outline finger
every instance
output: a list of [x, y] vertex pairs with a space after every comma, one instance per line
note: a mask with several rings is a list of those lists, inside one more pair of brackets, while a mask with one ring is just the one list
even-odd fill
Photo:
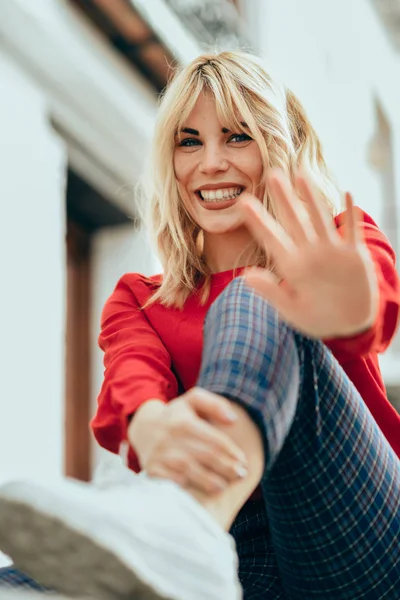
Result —
[[275, 275], [265, 269], [257, 268], [252, 268], [245, 272], [244, 277], [246, 284], [253, 288], [257, 293], [269, 302], [283, 315], [290, 313], [293, 307], [293, 296], [286, 286], [279, 285], [279, 283]]
[[164, 479], [175, 482], [178, 485], [183, 488], [187, 487], [188, 482], [186, 473], [182, 470], [174, 469], [170, 466], [156, 462], [158, 463], [150, 464], [146, 467], [146, 473], [151, 477]]
[[222, 424], [229, 424], [234, 422], [238, 419], [236, 413], [232, 410], [230, 402], [222, 396], [213, 393], [199, 387], [194, 387], [184, 394], [181, 398], [184, 398], [189, 404], [199, 417], [208, 421], [213, 421]]
[[229, 482], [211, 469], [208, 469], [203, 466], [193, 457], [189, 455], [185, 455], [182, 450], [170, 451], [163, 459], [163, 463], [175, 473], [176, 472], [180, 473], [185, 482], [185, 487], [193, 487], [204, 493], [215, 493], [223, 491], [227, 486]]
[[227, 482], [232, 482], [241, 479], [247, 475], [247, 468], [239, 461], [229, 458], [224, 454], [220, 455], [211, 450], [208, 446], [195, 440], [189, 439], [183, 447], [195, 458], [198, 463], [208, 470], [213, 472], [224, 479]]
[[189, 465], [186, 474], [188, 487], [192, 487], [201, 492], [207, 494], [214, 494], [222, 492], [228, 487], [229, 483], [226, 479], [218, 475], [213, 471], [205, 468], [194, 460]]
[[356, 216], [356, 210], [352, 196], [348, 191], [345, 195], [346, 205], [345, 228], [345, 240], [349, 243], [353, 245], [360, 241], [361, 238]]
[[289, 178], [283, 174], [282, 170], [272, 169], [267, 180], [270, 192], [275, 201], [276, 211], [278, 214], [282, 214], [282, 223], [294, 242], [298, 245], [302, 245], [306, 243], [310, 240], [311, 234], [307, 215], [292, 187]]
[[251, 198], [246, 197], [241, 199], [239, 204], [243, 217], [243, 222], [260, 245], [266, 249], [272, 255], [276, 262], [283, 260], [289, 253], [295, 249], [293, 241], [278, 222], [273, 218], [260, 202]]
[[187, 424], [186, 430], [183, 434], [198, 440], [210, 447], [210, 450], [216, 455], [224, 455], [228, 459], [232, 459], [242, 463], [243, 465], [247, 464], [246, 456], [242, 449], [224, 432], [219, 430], [218, 428], [198, 418]]
[[299, 170], [295, 178], [295, 185], [301, 196], [307, 205], [310, 218], [317, 236], [322, 239], [331, 239], [335, 231], [335, 228], [331, 218], [322, 208], [318, 200], [318, 193], [310, 181], [306, 176], [303, 171]]

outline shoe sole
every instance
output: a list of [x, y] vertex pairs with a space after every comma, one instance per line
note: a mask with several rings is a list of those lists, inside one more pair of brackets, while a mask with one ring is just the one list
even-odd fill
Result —
[[0, 497], [0, 548], [14, 560], [16, 566], [43, 586], [66, 595], [95, 598], [97, 600], [118, 600], [134, 598], [138, 600], [174, 600], [160, 594], [143, 581], [114, 554], [86, 535], [71, 528], [61, 520], [42, 512], [23, 502]]
[[[17, 587], [13, 589], [3, 589], [0, 585], [1, 600], [43, 600], [43, 592], [19, 590]], [[71, 598], [68, 599], [66, 596], [54, 595], [53, 592], [50, 596], [46, 595], [49, 600], [71, 600]], [[74, 600], [92, 600], [86, 597], [86, 598], [80, 597], [79, 599], [77, 598]]]
[[[43, 594], [37, 593], [39, 592], [19, 591], [18, 589], [12, 590], [8, 590], [4, 591], [0, 587], [1, 593], [1, 600], [43, 600]], [[54, 595], [53, 594], [49, 597], [48, 595], [49, 600], [71, 600], [64, 596]], [[89, 600], [91, 599], [81, 597], [80, 600]]]

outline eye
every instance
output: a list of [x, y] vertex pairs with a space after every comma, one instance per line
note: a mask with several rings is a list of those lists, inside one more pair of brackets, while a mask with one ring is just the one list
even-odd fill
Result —
[[198, 139], [194, 138], [185, 138], [178, 142], [178, 146], [187, 147], [201, 145], [201, 143]]
[[244, 133], [239, 134], [238, 132], [238, 134], [234, 134], [231, 136], [230, 137], [228, 141], [230, 142], [232, 141], [236, 143], [244, 142], [247, 141], [251, 141], [252, 139], [250, 136]]

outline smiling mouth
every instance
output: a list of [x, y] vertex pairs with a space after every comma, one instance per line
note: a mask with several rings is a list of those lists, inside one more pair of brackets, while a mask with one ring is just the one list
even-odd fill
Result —
[[206, 203], [212, 203], [225, 202], [236, 198], [243, 192], [244, 188], [242, 187], [231, 187], [229, 188], [222, 188], [218, 189], [198, 190], [195, 192], [199, 199]]

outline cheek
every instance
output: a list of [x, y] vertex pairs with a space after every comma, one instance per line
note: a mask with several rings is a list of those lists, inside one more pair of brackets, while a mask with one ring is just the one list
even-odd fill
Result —
[[177, 180], [177, 187], [178, 193], [182, 201], [188, 210], [189, 210], [190, 206], [190, 200], [189, 195], [184, 184], [181, 182]]
[[258, 184], [262, 178], [263, 172], [264, 171], [261, 156], [258, 148], [253, 148], [255, 149], [243, 154], [240, 158], [240, 166], [238, 163], [237, 165], [243, 173], [245, 173], [254, 183]]
[[175, 179], [178, 181], [180, 181], [181, 177], [181, 167], [179, 159], [174, 154], [173, 164]]
[[177, 154], [174, 157], [174, 170], [176, 179], [179, 183], [184, 184], [188, 182], [190, 171], [190, 161], [184, 159], [187, 157]]
[[263, 171], [264, 171], [262, 160], [259, 150], [257, 148], [257, 150], [252, 157], [249, 166], [249, 171], [251, 174], [252, 178], [256, 180], [257, 184], [261, 179], [263, 175]]
[[180, 157], [175, 156], [173, 164], [174, 166], [174, 171], [177, 188], [179, 195], [184, 203], [188, 210], [190, 204], [189, 199], [189, 195], [187, 191], [186, 186], [188, 182], [188, 175], [187, 162]]

